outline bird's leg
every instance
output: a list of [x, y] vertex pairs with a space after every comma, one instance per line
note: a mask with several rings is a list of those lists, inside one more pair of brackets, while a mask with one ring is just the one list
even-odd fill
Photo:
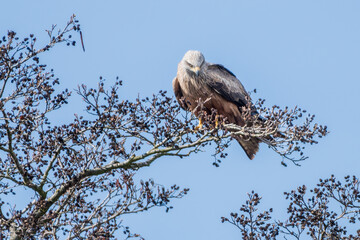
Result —
[[218, 128], [219, 124], [219, 116], [220, 115], [216, 114], [215, 119], [215, 128]]
[[201, 130], [202, 128], [202, 124], [203, 126], [202, 122], [202, 118], [199, 118], [199, 122], [198, 126], [195, 127], [196, 132], [197, 130]]

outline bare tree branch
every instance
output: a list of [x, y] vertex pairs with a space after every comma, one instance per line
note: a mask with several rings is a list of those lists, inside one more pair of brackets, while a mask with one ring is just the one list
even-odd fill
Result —
[[[125, 234], [125, 238], [135, 237], [142, 238], [137, 234], [132, 234], [122, 220], [123, 215], [146, 211], [154, 207], [164, 207], [167, 211], [173, 207], [169, 205], [171, 199], [184, 197], [188, 189], [181, 189], [176, 185], [166, 188], [151, 180], [135, 183], [133, 179], [135, 173], [144, 167], [151, 166], [153, 162], [160, 158], [169, 156], [188, 157], [202, 151], [205, 146], [212, 144], [214, 148], [214, 165], [218, 166], [221, 158], [225, 158], [231, 139], [236, 135], [241, 135], [243, 139], [254, 137], [258, 138], [281, 156], [282, 164], [287, 159], [294, 163], [306, 159], [303, 151], [306, 144], [315, 144], [317, 138], [327, 135], [327, 128], [314, 123], [314, 115], [303, 116], [305, 112], [298, 108], [264, 107], [264, 100], [259, 100], [256, 106], [260, 115], [255, 116], [251, 113], [253, 106], [248, 106], [242, 109], [246, 125], [242, 127], [229, 124], [227, 120], [221, 116], [217, 117], [215, 109], [211, 114], [204, 113], [202, 117], [205, 122], [202, 129], [196, 130], [197, 120], [193, 114], [185, 113], [174, 99], [163, 91], [150, 97], [138, 98], [133, 101], [119, 98], [119, 90], [123, 82], [117, 79], [112, 86], [105, 86], [105, 80], [101, 78], [97, 87], [91, 88], [85, 85], [80, 85], [76, 92], [86, 106], [84, 115], [74, 115], [74, 119], [69, 123], [55, 124], [54, 114], [61, 114], [62, 107], [71, 100], [71, 92], [66, 89], [58, 91], [59, 82], [52, 70], [48, 71], [46, 65], [40, 63], [40, 54], [59, 44], [76, 45], [72, 39], [70, 33], [80, 33], [80, 26], [73, 15], [63, 29], [58, 30], [56, 24], [48, 31], [49, 41], [45, 46], [37, 49], [36, 45], [37, 39], [33, 34], [21, 40], [11, 30], [0, 41], [0, 107], [1, 113], [0, 124], [0, 197], [5, 200], [7, 194], [31, 193], [26, 206], [22, 210], [15, 205], [0, 203], [0, 239], [11, 236], [23, 238], [51, 238], [58, 239], [61, 234], [66, 234], [69, 239], [110, 238], [121, 229]], [[203, 102], [199, 101], [199, 109]]]

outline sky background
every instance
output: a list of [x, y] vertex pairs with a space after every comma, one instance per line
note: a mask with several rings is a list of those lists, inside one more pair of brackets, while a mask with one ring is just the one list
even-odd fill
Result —
[[[157, 182], [169, 186], [175, 183], [181, 186], [190, 188], [190, 193], [184, 198], [173, 202], [174, 209], [167, 213], [162, 209], [152, 209], [148, 212], [126, 217], [124, 223], [148, 240], [219, 239], [241, 239], [240, 231], [229, 224], [220, 224], [220, 217], [237, 210], [246, 199], [246, 193], [254, 190], [263, 196], [261, 209], [274, 207], [276, 217], [283, 218], [288, 204], [282, 193], [303, 184], [314, 186], [320, 178], [325, 178], [333, 174], [340, 178], [348, 174], [360, 174], [359, 140], [360, 129], [357, 125], [359, 119], [360, 61], [360, 1], [305, 0], [297, 1], [280, 0], [192, 1], [64, 1], [53, 2], [45, 1], [11, 1], [1, 2], [0, 27], [1, 36], [9, 30], [13, 30], [23, 36], [33, 33], [41, 40], [47, 40], [45, 29], [49, 29], [53, 23], [63, 27], [72, 14], [76, 14], [82, 28], [86, 52], [79, 46], [75, 48], [57, 47], [40, 58], [49, 65], [60, 79], [62, 87], [72, 89], [83, 83], [95, 87], [100, 75], [112, 82], [117, 75], [125, 82], [120, 94], [123, 98], [134, 99], [138, 96], [149, 96], [161, 90], [167, 90], [172, 96], [172, 80], [176, 75], [177, 65], [187, 50], [193, 49], [202, 51], [207, 61], [222, 64], [233, 72], [241, 81], [247, 90], [258, 89], [257, 94], [253, 98], [265, 98], [269, 106], [274, 104], [292, 107], [299, 106], [315, 114], [317, 122], [327, 125], [331, 133], [318, 144], [307, 148], [306, 153], [310, 157], [299, 167], [289, 164], [287, 168], [282, 166], [280, 157], [263, 145], [253, 161], [248, 160], [241, 147], [233, 143], [229, 150], [229, 155], [218, 168], [213, 167], [212, 149], [185, 159], [171, 158], [161, 158], [150, 167], [139, 171], [139, 178], [152, 178]], [[59, 121], [73, 118], [74, 113], [83, 113], [79, 98], [74, 97], [74, 101], [66, 108], [66, 113], [58, 116]]]

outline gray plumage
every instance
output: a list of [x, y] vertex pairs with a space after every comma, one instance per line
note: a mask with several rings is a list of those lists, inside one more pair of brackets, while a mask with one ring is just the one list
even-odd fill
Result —
[[[247, 104], [248, 94], [243, 86], [233, 73], [220, 64], [213, 64], [206, 62], [202, 53], [198, 51], [190, 50], [184, 56], [178, 65], [177, 75], [173, 81], [173, 87], [176, 98], [184, 109], [191, 111], [198, 115], [197, 109], [195, 109], [198, 104], [199, 98], [203, 101], [207, 100], [203, 107], [210, 112], [212, 109], [216, 109], [219, 114], [225, 116], [229, 122], [240, 126], [244, 126], [244, 121], [241, 115], [241, 108]], [[253, 159], [259, 147], [260, 140], [256, 138], [245, 139], [239, 136], [234, 136], [246, 153], [249, 158]], [[185, 101], [181, 101], [184, 97]]]

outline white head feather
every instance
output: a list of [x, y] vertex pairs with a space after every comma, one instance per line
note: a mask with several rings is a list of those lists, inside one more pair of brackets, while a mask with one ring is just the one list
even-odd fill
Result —
[[200, 51], [193, 50], [189, 50], [184, 56], [181, 62], [181, 63], [186, 70], [189, 70], [197, 74], [199, 74], [198, 73], [204, 65], [205, 61], [205, 59], [203, 55]]

